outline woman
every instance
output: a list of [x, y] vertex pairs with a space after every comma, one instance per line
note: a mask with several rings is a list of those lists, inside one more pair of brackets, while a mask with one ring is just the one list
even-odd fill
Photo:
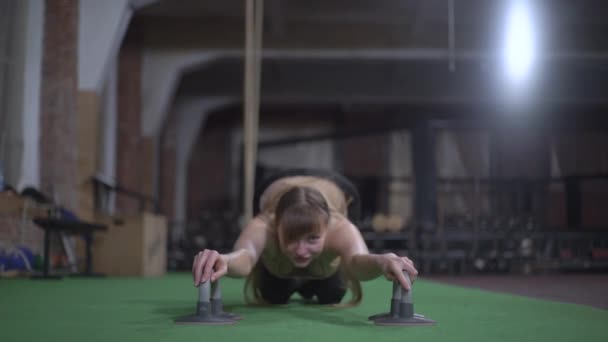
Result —
[[370, 254], [359, 231], [347, 217], [349, 199], [336, 183], [324, 177], [305, 175], [294, 175], [277, 179], [269, 185], [260, 197], [260, 213], [248, 223], [235, 243], [234, 251], [228, 254], [221, 254], [212, 250], [204, 250], [195, 257], [192, 270], [195, 286], [208, 280], [215, 281], [225, 275], [232, 277], [248, 277], [244, 292], [248, 301], [248, 287], [252, 288], [254, 297], [257, 302], [275, 304], [287, 303], [292, 294], [296, 292], [309, 300], [315, 295], [320, 304], [340, 304], [349, 286], [353, 294], [352, 304], [358, 304], [362, 297], [360, 282], [376, 278], [382, 275], [391, 280], [396, 279], [404, 288], [409, 289], [410, 285], [403, 274], [405, 270], [413, 281], [418, 273], [410, 259], [392, 254]]

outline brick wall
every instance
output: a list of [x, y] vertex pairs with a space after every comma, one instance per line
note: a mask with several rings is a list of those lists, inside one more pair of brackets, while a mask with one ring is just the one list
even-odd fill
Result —
[[78, 91], [78, 105], [79, 125], [78, 129], [79, 141], [79, 154], [78, 158], [79, 170], [78, 184], [79, 186], [79, 205], [77, 209], [77, 215], [84, 220], [94, 220], [95, 213], [94, 192], [94, 186], [90, 178], [96, 173], [99, 168], [97, 162], [99, 160], [100, 124], [101, 120], [100, 115], [100, 101], [99, 97], [95, 91]]
[[[79, 121], [77, 107], [78, 100], [77, 89], [78, 10], [79, 6], [78, 0], [47, 0], [45, 4], [40, 103], [40, 190], [55, 199], [57, 203], [71, 210], [77, 210], [79, 201], [78, 190], [78, 125]], [[5, 203], [20, 204], [14, 210], [3, 211], [0, 217], [0, 241], [26, 246], [39, 255], [42, 251], [43, 239], [43, 231], [31, 222], [31, 217], [44, 215], [44, 211], [31, 201], [16, 198]]]
[[[388, 162], [390, 145], [390, 136], [386, 133], [357, 136], [336, 141], [336, 156], [340, 161], [342, 172], [354, 182], [360, 192], [364, 216], [373, 212], [388, 212], [389, 208], [388, 197], [388, 182], [382, 182], [378, 180], [380, 176], [385, 176], [389, 174]], [[375, 127], [380, 119], [375, 116], [363, 115], [359, 118], [346, 120], [339, 125], [346, 130], [359, 130], [368, 127]]]
[[199, 132], [198, 137], [192, 150], [188, 165], [187, 206], [187, 217], [191, 219], [195, 219], [199, 217], [202, 210], [210, 210], [225, 209], [229, 204], [229, 195], [228, 191], [230, 182], [231, 173], [228, 167], [230, 160], [230, 152], [229, 127], [214, 127], [212, 122], [209, 128]]
[[[141, 135], [141, 86], [142, 52], [143, 48], [141, 39], [136, 30], [131, 28], [125, 38], [118, 57], [118, 94], [117, 171], [117, 180], [120, 185], [133, 191], [142, 192], [144, 185], [143, 177], [140, 177], [144, 167], [153, 167], [153, 165], [147, 166], [143, 165], [141, 158], [144, 147], [144, 140]], [[117, 215], [133, 215], [139, 211], [139, 202], [131, 198], [119, 195], [116, 200]]]
[[349, 138], [343, 140], [338, 143], [341, 155], [342, 167], [345, 173], [358, 177], [362, 177], [386, 175], [388, 172], [388, 155], [389, 141], [386, 133], [381, 134], [357, 137]]
[[167, 217], [169, 221], [173, 220], [175, 216], [174, 200], [175, 196], [176, 158], [176, 115], [172, 111], [168, 116], [164, 126], [161, 141], [161, 151], [159, 167], [160, 167], [160, 207], [161, 213]]
[[45, 16], [42, 67], [41, 101], [40, 124], [41, 129], [40, 144], [40, 165], [41, 191], [50, 194], [61, 204], [71, 209], [76, 209], [78, 202], [77, 182], [78, 166], [77, 160], [78, 154], [78, 138], [77, 91], [78, 5], [78, 0], [47, 0], [45, 4]]

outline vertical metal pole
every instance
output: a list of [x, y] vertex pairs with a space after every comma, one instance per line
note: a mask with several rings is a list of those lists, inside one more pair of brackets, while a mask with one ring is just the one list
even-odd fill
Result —
[[396, 279], [393, 283], [393, 292], [391, 301], [390, 314], [391, 317], [395, 318], [399, 317], [399, 312], [400, 304], [402, 296], [402, 287]]
[[451, 72], [455, 71], [455, 25], [454, 0], [448, 0], [448, 34], [449, 56], [449, 69]]
[[223, 313], [223, 305], [221, 297], [221, 290], [219, 284], [219, 280], [217, 280], [211, 284], [211, 311], [213, 315], [218, 315]]
[[197, 306], [197, 316], [208, 316], [211, 314], [210, 301], [210, 280], [200, 284], [198, 288], [199, 290], [199, 298]]
[[399, 316], [401, 318], [412, 318], [414, 315], [414, 311], [412, 297], [412, 293], [411, 281], [409, 275], [404, 271], [403, 273], [406, 278], [408, 283], [410, 286], [410, 290], [407, 290], [400, 286], [402, 292], [400, 305]]
[[437, 174], [435, 144], [435, 130], [430, 121], [423, 119], [416, 123], [412, 133], [413, 153], [413, 164], [415, 180], [414, 207], [416, 219], [423, 230], [435, 230], [437, 211], [437, 197], [436, 192]]
[[244, 216], [245, 220], [251, 219], [253, 215], [253, 204], [256, 158], [257, 158], [257, 147], [259, 118], [260, 76], [261, 52], [263, 28], [263, 0], [246, 0], [245, 27], [246, 43], [245, 41], [244, 100], [244, 190], [245, 194], [243, 200]]
[[47, 229], [44, 229], [44, 257], [43, 274], [43, 278], [44, 278], [48, 277], [49, 273], [50, 263], [50, 231], [47, 227]]

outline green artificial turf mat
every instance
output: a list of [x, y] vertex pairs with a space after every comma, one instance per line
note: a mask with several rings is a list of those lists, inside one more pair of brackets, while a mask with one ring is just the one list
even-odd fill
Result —
[[383, 278], [364, 283], [364, 300], [360, 306], [351, 308], [333, 308], [306, 304], [296, 301], [286, 306], [270, 307], [251, 307], [244, 305], [242, 294], [243, 280], [221, 279], [225, 310], [243, 315], [244, 319], [234, 325], [222, 326], [187, 326], [174, 324], [174, 318], [194, 313], [198, 294], [189, 274], [171, 274], [161, 278], [145, 279], [137, 278], [65, 279], [57, 281], [0, 280], [0, 341], [7, 342], [20, 341], [58, 342], [71, 341], [171, 341], [228, 341], [251, 342], [292, 341], [296, 342], [345, 341], [379, 342], [384, 341], [467, 341], [519, 341], [574, 341], [579, 342], [608, 341], [608, 311], [579, 305], [560, 303], [457, 287], [420, 280], [416, 282], [413, 294], [415, 311], [438, 321], [437, 326], [423, 327], [380, 327], [367, 320], [367, 316], [388, 311], [392, 284]]

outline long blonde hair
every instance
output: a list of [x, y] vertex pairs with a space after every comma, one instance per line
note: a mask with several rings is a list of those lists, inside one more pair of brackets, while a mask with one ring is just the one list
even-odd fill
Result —
[[[307, 234], [320, 232], [329, 223], [332, 213], [327, 201], [321, 192], [311, 187], [301, 186], [295, 186], [281, 194], [276, 205], [271, 226], [273, 233], [277, 236], [277, 227], [281, 227], [282, 233], [280, 243], [285, 244], [295, 241], [299, 239]], [[260, 264], [259, 260], [247, 277], [244, 289], [245, 300], [247, 304], [267, 304], [262, 297], [260, 290], [259, 284]], [[362, 299], [362, 292], [359, 280], [354, 277], [343, 270], [344, 267], [340, 267], [341, 276], [345, 281], [347, 286], [352, 292], [352, 298], [347, 304], [335, 306], [351, 306], [358, 305]], [[250, 297], [250, 291], [253, 296], [253, 301]]]

